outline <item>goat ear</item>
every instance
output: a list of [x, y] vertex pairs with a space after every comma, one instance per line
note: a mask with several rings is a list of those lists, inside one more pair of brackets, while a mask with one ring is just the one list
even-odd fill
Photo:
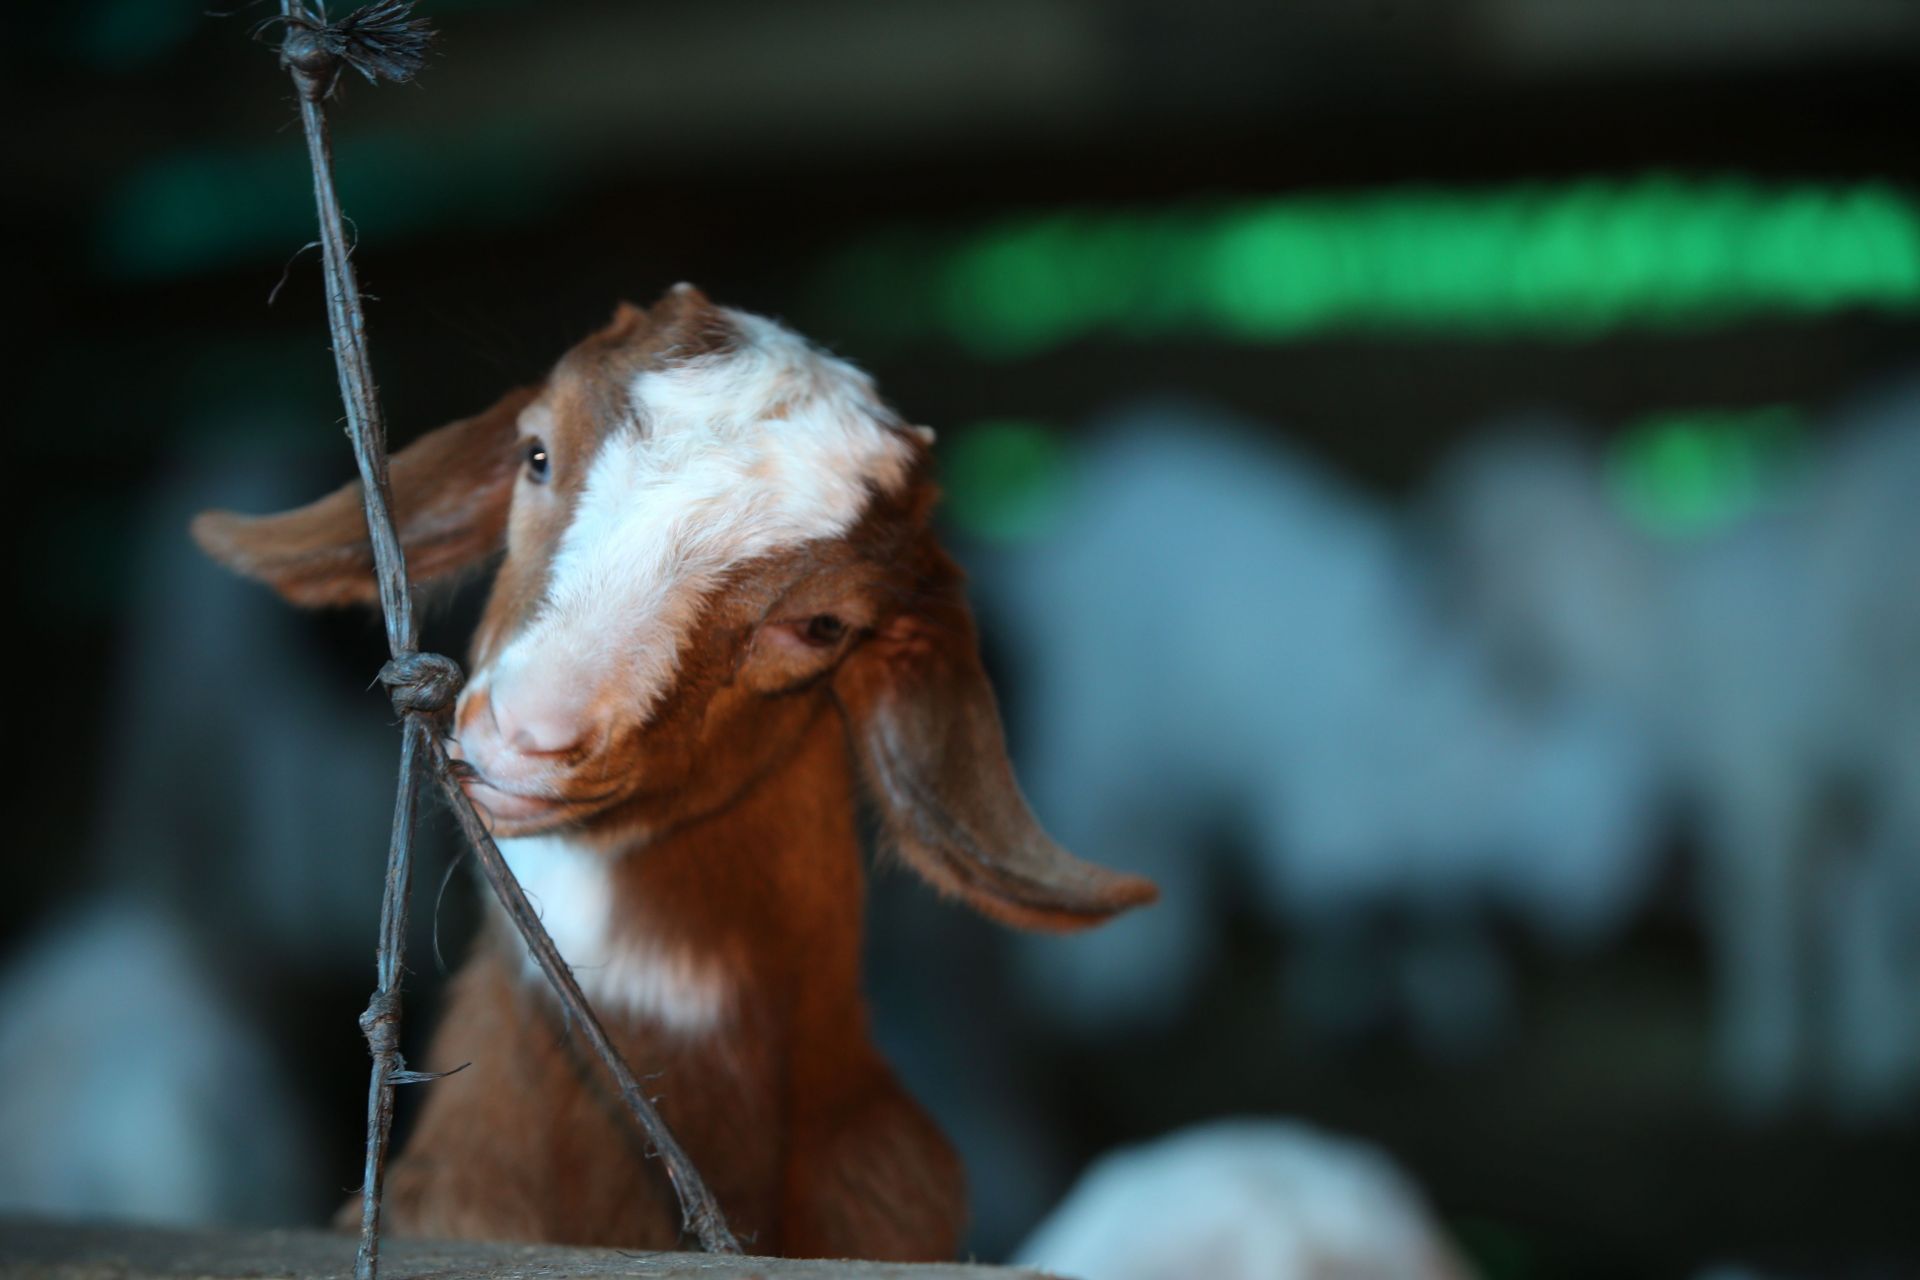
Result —
[[885, 623], [839, 671], [835, 687], [848, 719], [855, 748], [887, 839], [916, 871], [938, 889], [957, 895], [986, 916], [1020, 927], [1061, 931], [1082, 928], [1158, 898], [1152, 882], [1082, 861], [1057, 846], [1040, 828], [1019, 790], [1006, 754], [999, 713], [978, 653], [974, 624], [961, 594], [961, 573], [945, 553], [927, 543], [923, 603]]
[[[539, 392], [537, 387], [512, 391], [485, 412], [432, 430], [392, 457], [389, 468], [394, 514], [413, 582], [428, 582], [476, 565], [503, 545], [509, 505], [519, 464], [517, 417]], [[207, 554], [235, 572], [268, 584], [293, 603], [305, 606], [371, 604], [378, 600], [372, 553], [358, 480], [309, 505], [274, 515], [247, 516], [221, 511], [203, 512], [191, 524], [192, 537]]]

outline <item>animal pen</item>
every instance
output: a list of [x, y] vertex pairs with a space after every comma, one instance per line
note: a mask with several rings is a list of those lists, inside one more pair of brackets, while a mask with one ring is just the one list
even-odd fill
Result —
[[[1920, 60], [1920, 10], [1798, 0], [1735, 15], [1714, 0], [1362, 7], [1069, 0], [984, 5], [256, 0], [225, 13], [115, 0], [23, 13], [15, 169], [26, 254], [16, 603], [40, 659], [14, 712], [33, 749], [10, 811], [16, 875], [0, 923], [0, 1276], [973, 1276], [955, 1257], [1105, 1280], [1200, 1256], [1211, 1223], [1263, 1265], [1328, 1241], [1303, 1228], [1321, 1191], [1370, 1166], [1464, 1276], [1903, 1275], [1920, 1261], [1913, 1197], [1920, 1110], [1920, 611], [1907, 548], [1920, 544], [1920, 162], [1899, 125]], [[980, 881], [931, 874], [877, 755], [901, 723], [920, 778], [970, 782], [1001, 762], [1042, 838], [1160, 886], [1159, 906], [1067, 943], [948, 909]], [[988, 687], [995, 756], [942, 735], [950, 652]], [[944, 665], [902, 659], [900, 618]], [[991, 857], [1013, 848], [949, 805]], [[1394, 1234], [1344, 1199], [1370, 1245]]]

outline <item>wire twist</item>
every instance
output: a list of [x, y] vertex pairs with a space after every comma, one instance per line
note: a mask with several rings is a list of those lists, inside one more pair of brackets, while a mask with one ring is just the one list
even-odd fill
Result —
[[434, 778], [472, 844], [484, 875], [545, 973], [570, 1021], [590, 1042], [659, 1159], [678, 1197], [684, 1224], [710, 1253], [741, 1252], [713, 1195], [644, 1093], [600, 1023], [459, 783], [459, 773], [441, 740], [465, 677], [457, 663], [441, 655], [421, 652], [404, 555], [391, 509], [385, 429], [370, 366], [361, 300], [335, 189], [324, 105], [347, 68], [371, 82], [410, 80], [423, 64], [433, 32], [413, 15], [410, 0], [378, 0], [336, 22], [294, 0], [282, 0], [280, 58], [296, 86], [314, 182], [330, 330], [349, 436], [357, 460], [390, 654], [378, 677], [403, 721], [402, 749], [377, 952], [377, 987], [360, 1022], [373, 1058], [356, 1280], [376, 1280], [382, 1190], [396, 1085], [434, 1078], [405, 1068], [400, 1052], [402, 975], [417, 783], [422, 772]]

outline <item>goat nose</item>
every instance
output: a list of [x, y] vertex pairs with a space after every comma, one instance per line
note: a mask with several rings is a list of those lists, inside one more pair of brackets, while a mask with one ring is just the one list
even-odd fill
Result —
[[586, 706], [567, 696], [565, 689], [521, 688], [498, 690], [490, 702], [497, 738], [511, 750], [525, 756], [560, 756], [574, 751], [587, 736], [589, 718]]

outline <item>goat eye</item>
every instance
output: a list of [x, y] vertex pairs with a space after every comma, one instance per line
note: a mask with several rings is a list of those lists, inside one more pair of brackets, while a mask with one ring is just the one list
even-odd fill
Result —
[[837, 616], [829, 614], [822, 614], [811, 617], [804, 626], [804, 637], [809, 643], [822, 648], [835, 644], [843, 637], [847, 630], [845, 622]]
[[550, 469], [550, 456], [546, 447], [542, 441], [535, 439], [528, 444], [526, 454], [526, 464], [529, 477], [536, 483], [546, 483]]

